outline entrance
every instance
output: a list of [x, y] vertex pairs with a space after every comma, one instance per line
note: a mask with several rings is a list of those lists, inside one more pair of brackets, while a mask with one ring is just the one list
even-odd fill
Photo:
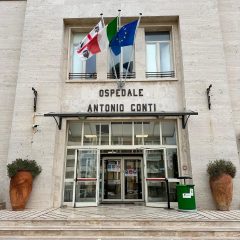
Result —
[[102, 202], [126, 202], [139, 201], [143, 201], [143, 180], [142, 182], [143, 176], [143, 165], [142, 167], [143, 162], [141, 157], [129, 157], [107, 157], [103, 158], [102, 163]]

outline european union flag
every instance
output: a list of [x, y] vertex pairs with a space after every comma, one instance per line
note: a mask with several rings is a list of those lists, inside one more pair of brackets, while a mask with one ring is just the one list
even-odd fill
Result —
[[129, 23], [121, 27], [121, 28], [113, 38], [109, 45], [115, 55], [119, 55], [121, 51], [121, 47], [132, 45], [133, 45], [134, 41], [135, 33], [138, 22], [138, 20], [136, 20], [134, 21]]

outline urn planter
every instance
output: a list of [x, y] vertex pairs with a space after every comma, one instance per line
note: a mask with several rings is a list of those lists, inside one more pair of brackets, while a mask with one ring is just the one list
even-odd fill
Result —
[[33, 178], [31, 172], [27, 171], [18, 171], [16, 175], [11, 178], [10, 183], [10, 199], [13, 211], [14, 210], [15, 211], [24, 210], [27, 202], [30, 196], [32, 189]]
[[232, 178], [230, 175], [226, 174], [223, 174], [218, 177], [212, 178], [210, 180], [210, 184], [212, 195], [216, 204], [217, 209], [223, 211], [227, 211], [230, 209], [231, 201], [232, 203], [233, 187], [233, 183]]
[[7, 165], [8, 175], [10, 179], [10, 189], [9, 187], [10, 201], [12, 206], [12, 210], [17, 211], [24, 210], [30, 196], [30, 194], [32, 190], [33, 180], [41, 171], [41, 167], [37, 164], [35, 160], [27, 160], [17, 159], [11, 163]]
[[232, 180], [235, 176], [236, 172], [236, 168], [232, 162], [221, 159], [209, 163], [207, 167], [207, 171], [209, 175], [209, 181], [212, 194], [214, 200], [216, 204], [217, 209], [222, 211], [226, 211], [230, 210], [230, 206], [232, 201], [233, 193], [233, 180]]

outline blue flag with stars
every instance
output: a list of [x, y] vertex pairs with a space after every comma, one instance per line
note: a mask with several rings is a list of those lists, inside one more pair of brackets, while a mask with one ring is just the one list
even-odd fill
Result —
[[136, 20], [134, 21], [129, 23], [121, 27], [119, 31], [117, 33], [113, 38], [109, 45], [115, 55], [119, 55], [121, 52], [121, 47], [132, 45], [133, 45], [134, 41], [135, 33], [138, 22], [138, 20]]

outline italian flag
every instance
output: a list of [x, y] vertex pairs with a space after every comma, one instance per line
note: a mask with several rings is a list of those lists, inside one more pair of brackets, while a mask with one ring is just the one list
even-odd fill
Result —
[[112, 39], [117, 33], [117, 27], [118, 17], [117, 17], [114, 19], [106, 26], [95, 35], [81, 50], [77, 52], [79, 56], [82, 60], [86, 60], [90, 58], [92, 56], [104, 50], [108, 47], [110, 42]]

